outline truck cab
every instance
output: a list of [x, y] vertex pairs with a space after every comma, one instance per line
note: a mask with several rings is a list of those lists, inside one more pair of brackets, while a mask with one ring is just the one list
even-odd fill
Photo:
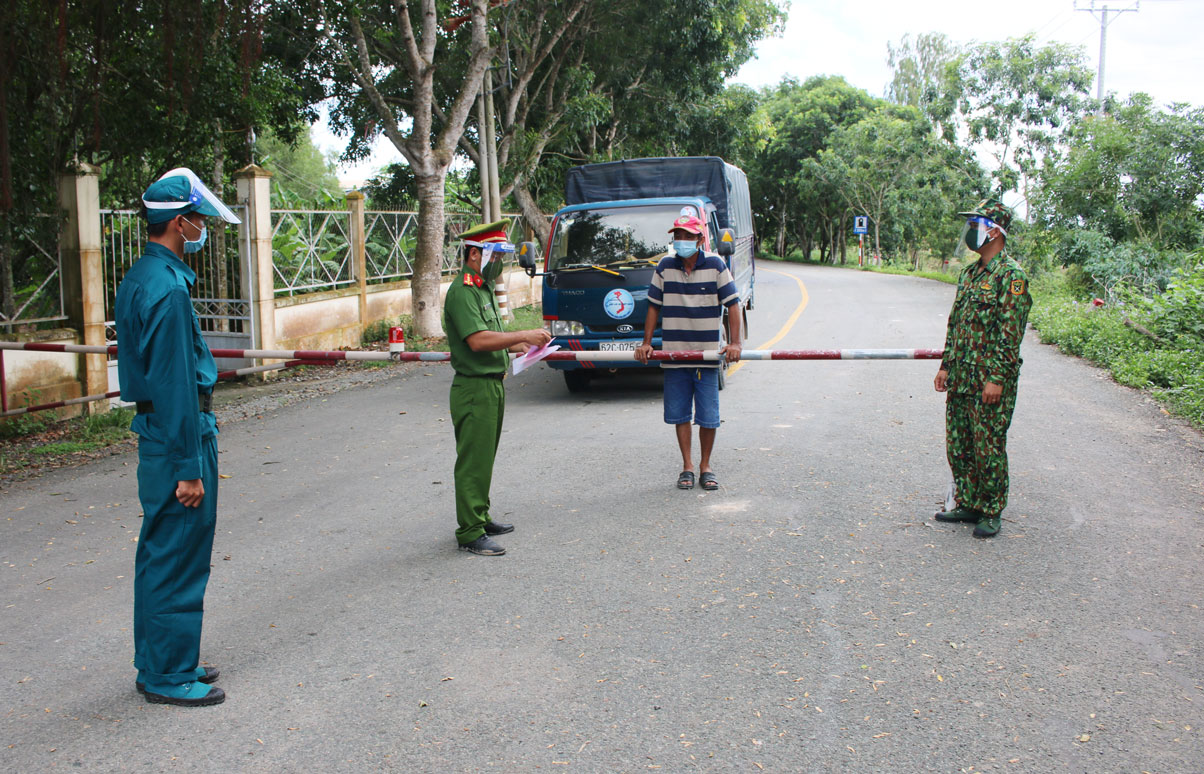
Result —
[[[723, 212], [710, 195], [715, 186], [694, 180], [679, 187], [692, 190], [689, 195], [602, 199], [597, 191], [632, 192], [631, 186], [616, 185], [594, 175], [591, 199], [561, 208], [554, 217], [543, 265], [543, 307], [545, 323], [558, 346], [567, 351], [633, 351], [643, 341], [648, 291], [656, 265], [672, 252], [670, 226], [683, 213], [701, 217], [708, 225], [703, 249], [724, 254], [740, 293], [740, 313], [745, 316], [752, 303], [754, 273], [750, 211], [745, 235], [740, 235], [720, 220]], [[608, 361], [546, 361], [549, 367], [562, 371], [569, 391], [584, 391], [596, 375], [634, 368], [659, 368], [658, 364], [643, 365], [633, 360]], [[685, 166], [725, 164], [710, 156], [704, 159], [651, 159], [591, 165], [576, 170], [644, 162], [643, 168], [635, 170], [640, 180], [668, 165], [679, 172]], [[651, 340], [655, 349], [662, 348], [658, 329]], [[747, 184], [740, 171], [745, 203], [747, 199]], [[627, 167], [617, 171], [629, 174], [634, 170]], [[570, 186], [569, 198], [575, 198]]]

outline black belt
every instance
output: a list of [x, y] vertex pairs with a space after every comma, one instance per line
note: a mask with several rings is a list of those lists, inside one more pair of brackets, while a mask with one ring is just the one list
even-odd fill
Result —
[[[212, 412], [212, 393], [198, 393], [199, 412]], [[147, 414], [154, 413], [155, 409], [154, 405], [152, 401], [137, 401], [135, 405], [138, 414]]]
[[500, 381], [502, 381], [508, 374], [505, 371], [501, 372], [482, 374], [459, 374], [459, 375], [471, 378], [481, 378], [494, 379]]

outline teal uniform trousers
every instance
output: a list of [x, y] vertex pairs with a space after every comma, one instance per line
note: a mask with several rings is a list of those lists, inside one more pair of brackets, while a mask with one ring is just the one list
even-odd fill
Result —
[[[170, 250], [152, 242], [125, 276], [118, 291], [115, 313], [118, 336], [119, 378], [123, 400], [141, 404], [130, 429], [139, 435], [138, 483], [143, 519], [135, 560], [134, 587], [134, 663], [147, 690], [154, 693], [198, 678], [204, 595], [208, 581], [215, 528], [218, 485], [216, 422], [212, 413], [200, 411], [200, 396], [212, 392], [218, 371], [202, 336], [189, 294], [197, 275]], [[199, 507], [186, 507], [175, 498], [178, 481], [201, 479], [205, 494]]]

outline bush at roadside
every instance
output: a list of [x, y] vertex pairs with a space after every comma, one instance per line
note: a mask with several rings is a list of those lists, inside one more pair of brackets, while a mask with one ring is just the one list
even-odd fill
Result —
[[1050, 272], [1033, 283], [1034, 308], [1029, 318], [1043, 341], [1107, 367], [1118, 383], [1149, 390], [1171, 410], [1204, 427], [1204, 260], [1191, 269], [1180, 269], [1170, 279], [1164, 291], [1147, 297], [1130, 288], [1112, 288], [1111, 299], [1102, 306], [1081, 298], [1079, 281], [1068, 272]]

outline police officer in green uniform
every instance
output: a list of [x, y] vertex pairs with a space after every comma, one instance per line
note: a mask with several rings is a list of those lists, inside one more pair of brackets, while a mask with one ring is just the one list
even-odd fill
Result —
[[934, 515], [941, 522], [975, 522], [974, 537], [989, 538], [999, 533], [1009, 485], [1006, 437], [1015, 404], [1021, 359], [1020, 350], [1031, 302], [1026, 275], [1017, 262], [1003, 252], [1012, 212], [995, 198], [987, 198], [970, 211], [957, 214], [967, 219], [959, 245], [975, 254], [978, 259], [966, 266], [959, 277], [955, 300], [948, 321], [947, 336], [942, 361], [933, 383], [937, 392], [947, 392], [946, 415], [947, 457], [954, 476], [956, 507]]
[[115, 313], [118, 341], [118, 372], [122, 398], [138, 407], [131, 428], [139, 437], [138, 491], [144, 514], [135, 559], [134, 594], [134, 632], [136, 685], [148, 702], [190, 706], [218, 704], [226, 699], [223, 690], [213, 685], [218, 670], [199, 665], [204, 595], [209, 576], [218, 487], [216, 423], [211, 407], [211, 394], [217, 379], [216, 365], [204, 340], [189, 295], [197, 276], [182, 258], [200, 251], [207, 239], [206, 216], [237, 224], [240, 220], [187, 168], [172, 170], [150, 186], [142, 196], [150, 240], [140, 258], [126, 273], [117, 292]]
[[522, 353], [532, 347], [550, 343], [551, 335], [544, 328], [504, 333], [492, 282], [501, 274], [503, 255], [515, 249], [506, 239], [507, 220], [476, 226], [458, 237], [462, 241], [463, 269], [452, 282], [445, 299], [444, 320], [454, 372], [449, 401], [456, 441], [455, 496], [458, 527], [456, 536], [460, 549], [487, 557], [506, 553], [491, 537], [513, 531], [514, 526], [492, 520], [490, 513], [490, 491], [494, 462], [501, 432], [505, 405], [504, 378], [510, 361], [506, 351]]

